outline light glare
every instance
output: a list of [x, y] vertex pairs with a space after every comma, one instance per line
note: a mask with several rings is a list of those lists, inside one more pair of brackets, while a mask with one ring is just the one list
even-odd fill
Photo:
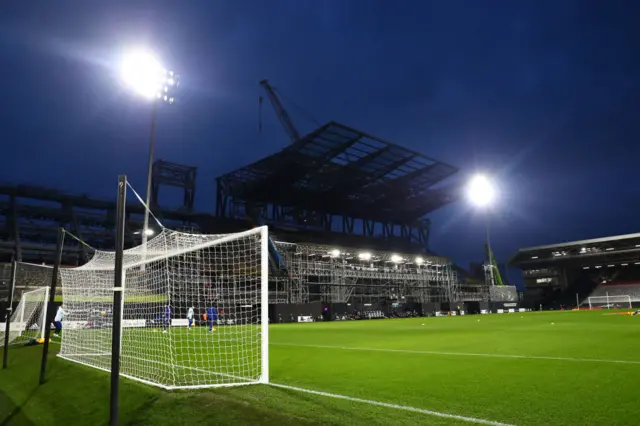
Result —
[[126, 84], [130, 86], [137, 93], [149, 99], [151, 99], [157, 96], [159, 89], [165, 80], [166, 71], [162, 67], [154, 55], [142, 50], [132, 52], [125, 57], [122, 63], [122, 77]]
[[397, 255], [392, 255], [391, 257], [391, 261], [394, 263], [399, 263], [403, 260], [401, 256]]
[[371, 258], [371, 253], [368, 253], [364, 252], [359, 254], [358, 257], [361, 260], [370, 260]]
[[492, 182], [485, 175], [476, 175], [470, 182], [467, 191], [468, 198], [473, 204], [479, 207], [485, 207], [493, 203], [496, 197], [496, 190]]

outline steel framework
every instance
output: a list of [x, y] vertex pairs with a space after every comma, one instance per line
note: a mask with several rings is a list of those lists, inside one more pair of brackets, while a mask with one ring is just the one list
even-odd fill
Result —
[[[8, 261], [15, 255], [15, 260], [36, 263], [53, 263], [58, 228], [63, 227], [95, 248], [112, 249], [115, 223], [115, 202], [91, 198], [86, 195], [73, 195], [49, 188], [24, 185], [16, 185], [0, 184], [0, 261]], [[185, 227], [197, 228], [210, 226], [213, 218], [209, 215], [195, 214], [183, 211], [167, 210], [158, 210], [158, 214], [162, 216], [164, 225], [173, 228]], [[139, 243], [137, 232], [142, 228], [143, 207], [136, 201], [132, 201], [127, 208], [127, 227], [128, 247]], [[65, 243], [63, 258], [64, 264], [75, 265], [84, 263], [92, 251], [86, 247], [69, 238]]]
[[275, 242], [283, 259], [281, 271], [270, 274], [270, 303], [306, 303], [314, 301], [329, 303], [370, 303], [445, 302], [487, 300], [480, 285], [466, 284], [461, 283], [458, 276], [453, 270], [451, 261], [442, 257], [413, 254], [405, 254], [312, 244], [294, 244], [282, 242]]
[[152, 176], [152, 193], [151, 204], [152, 209], [159, 206], [159, 191], [161, 186], [177, 187], [183, 189], [183, 202], [181, 209], [187, 212], [193, 212], [194, 208], [196, 185], [196, 178], [197, 168], [169, 162], [161, 160], [156, 160], [153, 165]]
[[219, 177], [217, 183], [216, 216], [242, 219], [256, 215], [265, 224], [305, 230], [351, 234], [356, 233], [371, 237], [377, 236], [387, 240], [403, 240], [427, 247], [430, 221], [423, 219], [425, 215], [457, 199], [459, 192], [458, 185], [434, 186], [457, 172], [456, 168], [426, 156], [336, 122], [330, 122], [296, 141], [277, 153], [244, 167]]

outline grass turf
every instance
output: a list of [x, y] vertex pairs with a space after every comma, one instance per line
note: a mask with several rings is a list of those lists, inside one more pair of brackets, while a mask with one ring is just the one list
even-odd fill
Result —
[[[601, 312], [567, 312], [436, 318], [274, 325], [270, 326], [271, 376], [272, 382], [359, 398], [409, 406], [445, 413], [522, 425], [637, 424], [637, 383], [640, 378], [640, 317], [605, 315]], [[169, 392], [124, 379], [121, 383], [121, 424], [135, 425], [228, 424], [317, 424], [442, 425], [465, 424], [461, 421], [265, 386]], [[10, 368], [0, 371], [0, 424], [14, 425], [105, 424], [108, 416], [109, 379], [106, 373], [51, 357], [47, 384], [36, 387], [41, 347], [10, 350]], [[171, 333], [184, 333], [174, 328]]]

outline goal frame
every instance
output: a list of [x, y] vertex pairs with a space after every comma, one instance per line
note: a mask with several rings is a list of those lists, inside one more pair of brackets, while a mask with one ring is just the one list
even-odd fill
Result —
[[[39, 292], [44, 289], [42, 312], [40, 314], [42, 318], [41, 324], [38, 324], [38, 335], [34, 338], [39, 339], [44, 339], [46, 325], [48, 317], [48, 313], [49, 287], [43, 287], [45, 286], [22, 292], [20, 297], [20, 301], [14, 312], [12, 309], [11, 313], [6, 320], [4, 332], [6, 333], [4, 341], [3, 346], [8, 342], [9, 345], [15, 344], [24, 333], [28, 331], [26, 328], [27, 324], [25, 321], [26, 299], [32, 293]], [[11, 340], [10, 336], [12, 333], [16, 336]], [[8, 328], [9, 333], [5, 332]], [[17, 342], [21, 343], [22, 341]]]
[[[260, 376], [256, 381], [243, 381], [228, 383], [177, 386], [165, 385], [127, 374], [120, 371], [118, 375], [123, 377], [167, 390], [190, 389], [232, 387], [258, 384], [270, 384], [269, 369], [269, 310], [268, 275], [269, 271], [268, 238], [268, 226], [262, 226], [245, 231], [226, 235], [218, 239], [171, 252], [169, 258], [224, 244], [247, 237], [260, 234], [260, 343], [261, 347]], [[121, 287], [114, 287], [114, 292], [121, 292], [120, 306], [124, 305], [125, 295], [127, 294], [126, 271], [133, 268], [157, 262], [158, 258], [150, 257], [125, 265], [121, 265], [121, 272], [114, 268], [114, 277], [119, 276], [122, 283]], [[117, 314], [119, 318], [114, 315], [112, 328], [112, 335], [116, 335], [115, 326], [118, 325], [120, 342], [122, 345], [122, 332], [123, 328], [122, 313], [122, 307]], [[58, 354], [59, 358], [108, 372], [112, 372], [108, 369], [96, 366], [77, 359]], [[121, 347], [119, 353], [123, 353]], [[116, 310], [114, 304], [114, 314]]]
[[[44, 301], [43, 299], [42, 317], [43, 319], [42, 324], [39, 324], [39, 330], [40, 334], [39, 338], [44, 339], [45, 333], [45, 328], [48, 318], [48, 304], [49, 300], [50, 288], [48, 287], [43, 287], [45, 290]], [[21, 300], [23, 300], [24, 296], [29, 293], [40, 290], [41, 289], [33, 289], [35, 290], [26, 291], [22, 293]], [[22, 305], [22, 309], [21, 316], [23, 323], [24, 321], [24, 314], [26, 303]]]
[[[628, 304], [628, 308], [632, 308], [632, 303], [631, 296], [627, 295], [618, 295], [612, 296], [607, 295], [603, 296], [592, 296], [588, 297], [589, 310], [592, 310], [593, 308], [592, 302], [596, 302], [598, 300], [606, 302], [607, 309], [611, 309], [609, 305], [612, 303], [622, 303]], [[620, 302], [620, 299], [624, 299], [624, 301]]]

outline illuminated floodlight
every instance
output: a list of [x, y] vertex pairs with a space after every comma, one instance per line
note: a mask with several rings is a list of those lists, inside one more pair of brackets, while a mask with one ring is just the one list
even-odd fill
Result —
[[366, 261], [370, 260], [372, 256], [371, 253], [365, 252], [358, 254], [358, 258], [361, 260], [365, 260]]
[[125, 83], [137, 93], [145, 98], [163, 100], [169, 103], [173, 103], [173, 98], [170, 93], [179, 83], [178, 76], [172, 71], [167, 71], [161, 64], [155, 55], [148, 51], [140, 49], [129, 52], [123, 59], [121, 70], [122, 77]]
[[399, 263], [403, 261], [403, 258], [401, 256], [397, 255], [392, 255], [390, 259], [393, 263]]
[[[148, 227], [144, 233], [147, 236], [151, 236], [155, 234], [155, 232], [153, 229], [149, 228]], [[143, 234], [143, 230], [138, 231], [134, 232], [134, 235], [139, 235]]]
[[467, 190], [467, 195], [472, 204], [479, 207], [485, 207], [491, 205], [495, 200], [497, 196], [497, 191], [492, 181], [487, 176], [481, 175], [477, 175], [470, 180]]
[[415, 263], [419, 265], [420, 265], [424, 263], [424, 259], [421, 257], [419, 256], [415, 258]]
[[339, 257], [341, 253], [340, 250], [336, 249], [334, 249], [329, 252], [329, 253], [331, 257], [335, 258]]

